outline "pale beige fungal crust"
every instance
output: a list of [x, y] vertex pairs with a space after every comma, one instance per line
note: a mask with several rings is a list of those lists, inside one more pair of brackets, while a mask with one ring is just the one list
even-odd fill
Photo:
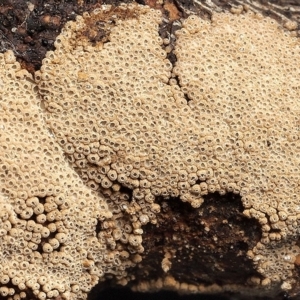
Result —
[[[60, 296], [64, 299], [84, 299], [88, 291], [100, 280], [104, 280], [104, 274], [112, 272], [120, 276], [125, 276], [124, 268], [120, 269], [121, 262], [118, 249], [109, 248], [107, 240], [112, 237], [112, 228], [104, 229], [96, 236], [96, 226], [100, 221], [109, 220], [111, 214], [103, 197], [95, 194], [86, 186], [65, 160], [62, 150], [46, 127], [42, 117], [37, 89], [30, 74], [22, 69], [11, 51], [0, 55], [0, 180], [1, 184], [0, 207], [0, 299], [53, 299]], [[84, 262], [89, 259], [88, 267]]]
[[[298, 39], [283, 31], [273, 19], [260, 17], [250, 12], [239, 16], [230, 14], [214, 14], [211, 22], [192, 16], [185, 21], [181, 30], [177, 32], [177, 40], [175, 52], [177, 59], [176, 66], [173, 71], [174, 76], [178, 76], [181, 89], [190, 100], [188, 104], [192, 110], [194, 118], [205, 135], [199, 145], [205, 152], [206, 160], [217, 160], [212, 177], [216, 191], [232, 191], [240, 194], [245, 209], [244, 214], [249, 217], [256, 218], [262, 226], [262, 240], [248, 253], [259, 272], [265, 279], [256, 283], [267, 286], [280, 284], [282, 289], [289, 290], [293, 282], [294, 261], [300, 250], [296, 243], [299, 237], [300, 208], [299, 196], [300, 170], [299, 113], [300, 43]], [[206, 136], [210, 136], [210, 144], [207, 148]]]
[[[48, 53], [41, 70], [36, 76], [46, 110], [46, 121], [67, 155], [71, 164], [90, 188], [104, 194], [118, 224], [114, 237], [121, 237], [120, 242], [135, 248], [134, 252], [142, 253], [141, 226], [150, 222], [155, 224], [160, 208], [154, 197], [161, 196], [165, 198], [177, 197], [197, 208], [202, 204], [204, 195], [216, 192], [222, 195], [231, 192], [241, 194], [246, 216], [257, 219], [262, 226], [262, 238], [259, 244], [248, 253], [264, 279], [256, 281], [260, 286], [280, 285], [285, 290], [290, 289], [292, 282], [293, 258], [300, 252], [297, 244], [299, 211], [298, 197], [299, 165], [298, 115], [299, 71], [299, 41], [280, 29], [273, 20], [251, 13], [234, 15], [230, 14], [214, 14], [211, 22], [192, 16], [185, 23], [179, 32], [175, 52], [178, 61], [174, 70], [161, 47], [162, 41], [158, 35], [158, 28], [161, 18], [160, 13], [145, 7], [132, 5], [121, 8], [131, 17], [123, 19], [112, 14], [102, 39], [95, 43], [88, 29], [94, 20], [103, 18], [103, 12], [99, 11], [79, 17], [75, 23], [69, 23], [56, 41], [56, 51]], [[122, 187], [132, 190], [132, 202], [123, 191]], [[107, 6], [105, 14], [110, 14], [111, 8]], [[179, 77], [179, 86], [172, 77]], [[185, 94], [190, 100], [187, 104]]]
[[[261, 225], [262, 239], [248, 254], [262, 277], [250, 277], [249, 282], [263, 289], [280, 286], [284, 290], [289, 290], [294, 282], [292, 278], [294, 265], [300, 250], [296, 244], [299, 234], [299, 123], [298, 110], [300, 61], [299, 40], [279, 29], [273, 20], [239, 10], [233, 14], [214, 14], [211, 23], [193, 16], [184, 22], [183, 27], [177, 34], [176, 50], [177, 62], [174, 69], [167, 59], [158, 32], [161, 16], [160, 12], [139, 5], [123, 5], [116, 9], [106, 6], [67, 24], [55, 43], [56, 51], [48, 53], [34, 79], [16, 63], [12, 51], [0, 56], [0, 111], [4, 112], [0, 120], [0, 177], [1, 183], [0, 206], [0, 262], [0, 295], [11, 300], [34, 296], [40, 299], [50, 299], [60, 296], [66, 299], [84, 299], [92, 287], [107, 276], [115, 276], [119, 283], [126, 284], [131, 278], [125, 270], [141, 262], [143, 225], [156, 222], [161, 208], [155, 201], [157, 196], [168, 199], [177, 197], [197, 208], [202, 204], [204, 195], [216, 192], [220, 194], [232, 193], [241, 194], [245, 216], [257, 219]], [[233, 285], [193, 285], [177, 281], [168, 273], [172, 268], [172, 255], [166, 253], [161, 265], [167, 276], [152, 282], [140, 282], [135, 289], [143, 290], [167, 288], [190, 293], [203, 292], [238, 291], [242, 287]]]
[[[160, 206], [154, 202], [156, 196], [177, 197], [189, 202], [195, 207], [199, 207], [203, 200], [202, 195], [208, 192], [204, 189], [195, 192], [192, 188], [198, 179], [197, 171], [206, 168], [197, 156], [199, 152], [198, 147], [199, 132], [194, 132], [196, 124], [193, 120], [186, 118], [192, 112], [178, 86], [170, 86], [168, 82], [171, 75], [172, 64], [166, 59], [166, 53], [162, 48], [162, 41], [158, 33], [158, 27], [161, 21], [161, 15], [159, 11], [136, 5], [127, 5], [115, 9], [108, 7], [102, 11], [95, 11], [90, 15], [86, 14], [82, 17], [78, 17], [76, 22], [68, 23], [56, 41], [56, 51], [48, 53], [40, 72], [35, 74], [46, 111], [46, 121], [66, 154], [72, 167], [76, 169], [87, 186], [105, 196], [120, 229], [114, 234], [124, 243], [136, 249], [131, 251], [143, 252], [141, 236], [142, 232], [141, 226], [149, 222], [156, 223], [156, 216], [160, 211]], [[112, 24], [105, 29], [107, 36], [95, 44], [91, 39], [89, 28], [93, 28], [93, 24], [111, 15], [107, 24]], [[132, 198], [129, 204], [129, 198], [122, 187], [132, 190]], [[125, 13], [126, 19], [121, 18]], [[205, 178], [210, 175], [204, 173]]]

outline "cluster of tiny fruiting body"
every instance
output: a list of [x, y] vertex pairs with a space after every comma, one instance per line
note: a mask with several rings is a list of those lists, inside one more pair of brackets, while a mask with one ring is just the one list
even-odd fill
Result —
[[[299, 121], [298, 110], [300, 46], [299, 40], [277, 28], [275, 21], [250, 13], [238, 15], [216, 13], [209, 22], [194, 16], [189, 17], [178, 32], [175, 52], [177, 59], [174, 69], [168, 60], [158, 33], [161, 16], [160, 12], [136, 5], [124, 5], [117, 8], [104, 7], [68, 23], [55, 42], [56, 50], [48, 53], [34, 79], [16, 63], [12, 51], [0, 56], [1, 123], [0, 144], [0, 234], [2, 238], [0, 257], [1, 262], [0, 295], [16, 300], [34, 294], [39, 300], [58, 297], [81, 299], [99, 281], [112, 274], [122, 283], [126, 283], [128, 278], [125, 269], [141, 261], [143, 226], [150, 222], [154, 224], [161, 207], [155, 201], [158, 196], [173, 201], [177, 197], [197, 208], [203, 203], [203, 196], [216, 192], [220, 194], [233, 193], [240, 194], [246, 216], [257, 219], [261, 225], [262, 233], [261, 241], [247, 253], [264, 279], [255, 282], [265, 287], [280, 282], [284, 290], [290, 290], [295, 259], [300, 250], [296, 244], [299, 234]], [[98, 25], [104, 23], [102, 38], [97, 35]], [[163, 263], [167, 272], [172, 267], [167, 258]], [[167, 277], [165, 286], [173, 286], [171, 278]]]

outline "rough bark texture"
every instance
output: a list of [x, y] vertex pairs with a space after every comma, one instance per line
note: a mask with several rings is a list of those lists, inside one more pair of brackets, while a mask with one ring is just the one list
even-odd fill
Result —
[[[241, 284], [250, 276], [259, 276], [246, 256], [247, 251], [259, 241], [261, 232], [255, 221], [247, 219], [242, 213], [243, 208], [239, 197], [232, 194], [221, 196], [213, 194], [199, 209], [192, 209], [188, 205], [177, 200], [165, 202], [161, 200], [162, 211], [158, 218], [157, 226], [149, 224], [144, 228], [143, 243], [145, 250], [142, 263], [130, 271], [132, 275], [140, 280], [154, 280], [165, 275], [160, 264], [168, 251], [172, 258], [172, 264], [171, 275], [178, 281], [193, 284], [199, 283], [208, 284]], [[65, 23], [86, 11], [91, 11], [103, 4], [118, 4], [119, 0], [109, 0], [105, 1], [93, 0], [45, 1], [33, 0], [29, 3], [23, 0], [5, 0], [0, 2], [0, 51], [4, 52], [9, 49], [13, 50], [22, 66], [32, 73], [39, 69], [47, 51], [54, 50], [54, 41]], [[174, 41], [174, 31], [180, 27], [179, 19], [193, 13], [208, 19], [213, 11], [229, 10], [243, 4], [247, 5], [252, 9], [275, 18], [282, 24], [289, 20], [300, 21], [300, 5], [298, 0], [277, 0], [253, 2], [249, 0], [217, 0], [209, 1], [177, 0], [160, 2], [156, 0], [142, 0], [138, 2], [164, 11], [167, 20], [162, 24], [160, 33], [163, 38], [170, 34]], [[170, 43], [168, 47], [170, 61], [174, 64], [175, 58]], [[297, 297], [300, 287], [298, 283], [291, 295]], [[277, 299], [290, 299], [288, 295], [279, 294]], [[296, 271], [300, 275], [299, 262]], [[129, 284], [134, 285], [136, 280]]]
[[146, 226], [144, 243], [146, 247], [145, 259], [134, 272], [138, 278], [146, 281], [147, 277], [163, 276], [163, 271], [160, 264], [164, 257], [166, 249], [174, 252], [170, 274], [180, 282], [187, 282], [193, 284], [202, 282], [208, 284], [218, 283], [222, 284], [235, 283], [244, 283], [249, 276], [258, 275], [253, 269], [251, 262], [245, 257], [248, 249], [254, 246], [260, 239], [260, 232], [258, 224], [252, 219], [247, 219], [242, 213], [242, 206], [239, 197], [235, 195], [221, 196], [214, 194], [207, 197], [200, 209], [193, 209], [187, 204], [175, 200], [161, 203], [162, 211], [158, 218], [158, 226], [150, 224]]

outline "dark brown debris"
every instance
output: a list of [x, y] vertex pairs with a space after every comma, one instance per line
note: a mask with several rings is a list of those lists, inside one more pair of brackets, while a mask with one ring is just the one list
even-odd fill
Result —
[[166, 250], [172, 253], [172, 266], [168, 274], [172, 275], [177, 281], [198, 285], [203, 284], [207, 285], [215, 283], [220, 284], [244, 284], [250, 276], [259, 276], [252, 266], [252, 262], [248, 259], [246, 254], [248, 250], [254, 247], [261, 237], [260, 226], [256, 220], [246, 218], [242, 213], [243, 207], [239, 196], [231, 194], [224, 196], [214, 194], [206, 197], [205, 201], [199, 209], [192, 209], [189, 204], [181, 202], [178, 198], [160, 202], [162, 210], [158, 217], [157, 225], [148, 225], [144, 228], [143, 243], [145, 250], [143, 261], [132, 271], [139, 280], [147, 280], [156, 279], [165, 275], [161, 265]]
[[68, 0], [64, 1], [56, 0], [50, 0], [46, 1], [36, 0], [27, 1], [21, 0], [4, 0], [0, 2], [0, 51], [3, 52], [9, 49], [13, 50], [22, 66], [32, 73], [40, 68], [42, 60], [45, 56], [46, 52], [50, 50], [54, 50], [54, 42], [62, 27], [67, 21], [76, 19], [76, 15], [80, 15], [85, 11], [90, 11], [101, 5], [101, 0], [84, 1], [83, 5], [79, 5], [77, 0]]

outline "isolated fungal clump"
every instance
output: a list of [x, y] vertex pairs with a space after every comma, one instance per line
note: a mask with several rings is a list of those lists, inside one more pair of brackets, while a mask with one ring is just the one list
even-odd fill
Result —
[[[125, 284], [135, 276], [126, 274], [126, 269], [140, 263], [143, 253], [143, 225], [156, 223], [161, 208], [156, 199], [188, 202], [195, 210], [202, 205], [205, 195], [216, 193], [223, 195], [234, 193], [241, 196], [245, 216], [256, 219], [261, 225], [262, 239], [247, 253], [261, 277], [256, 279], [257, 293], [268, 288], [290, 290], [295, 282], [294, 263], [300, 250], [298, 246], [300, 209], [299, 204], [299, 122], [298, 111], [300, 44], [298, 39], [278, 28], [274, 21], [249, 12], [238, 16], [227, 13], [214, 14], [211, 21], [205, 21], [195, 16], [189, 17], [178, 32], [174, 53], [178, 59], [174, 68], [169, 61], [158, 33], [162, 18], [160, 12], [146, 7], [132, 4], [116, 7], [104, 6], [67, 24], [55, 42], [56, 51], [47, 53], [40, 71], [36, 72], [34, 80], [16, 64], [10, 52], [2, 56], [2, 92], [4, 112], [1, 151], [0, 158], [3, 162], [1, 186], [6, 213], [1, 224], [12, 218], [19, 236], [24, 236], [24, 243], [39, 259], [32, 262], [34, 269], [40, 261], [40, 272], [50, 269], [46, 287], [37, 280], [42, 275], [35, 271], [33, 279], [15, 290], [29, 290], [40, 299], [58, 296], [83, 298], [93, 285], [113, 274], [119, 283]], [[13, 245], [15, 231], [2, 225], [1, 234]], [[193, 285], [193, 291], [219, 291], [223, 287], [207, 286]], [[58, 257], [70, 253], [70, 265], [63, 267]], [[13, 258], [19, 252], [18, 247], [9, 259], [17, 262], [24, 259], [24, 252]], [[51, 275], [54, 269], [64, 287], [57, 288]], [[226, 290], [241, 291], [243, 287], [234, 284], [226, 286]], [[15, 135], [18, 142], [16, 146], [10, 137]], [[22, 231], [29, 231], [28, 241]], [[48, 236], [42, 236], [42, 230], [47, 230]], [[6, 282], [1, 281], [6, 294]], [[70, 266], [74, 260], [77, 269]], [[167, 283], [166, 287], [177, 286]]]

